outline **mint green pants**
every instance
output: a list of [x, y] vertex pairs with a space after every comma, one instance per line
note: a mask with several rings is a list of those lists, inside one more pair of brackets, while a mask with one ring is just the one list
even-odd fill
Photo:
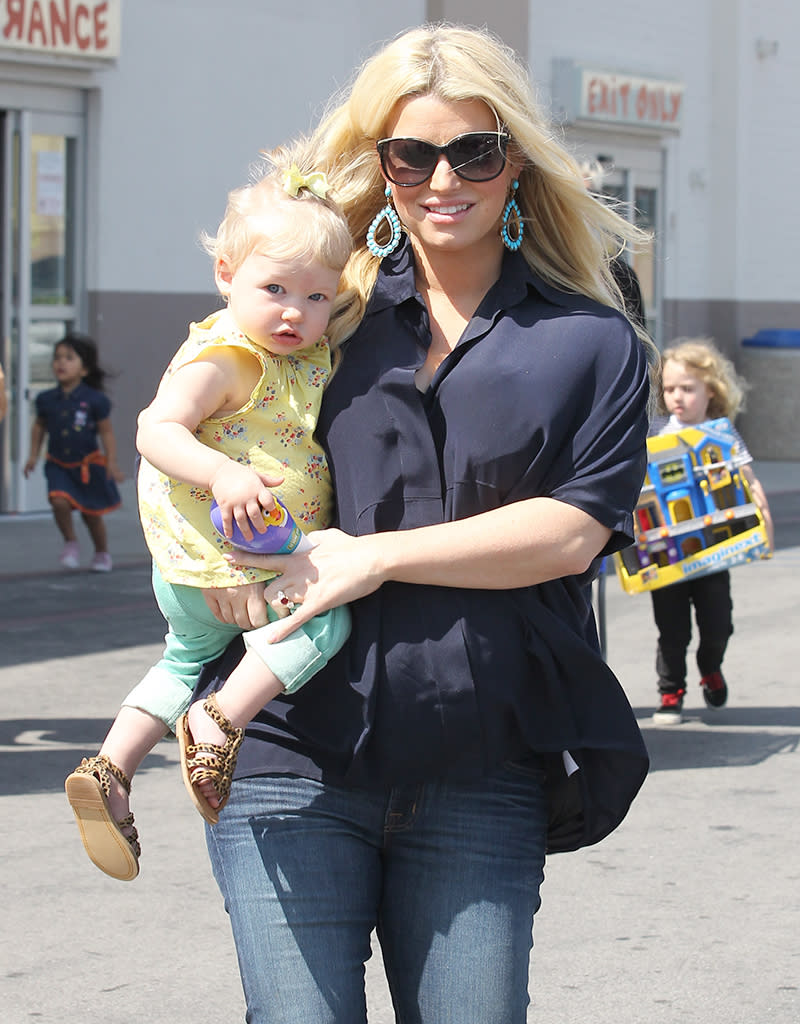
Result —
[[[153, 564], [152, 581], [157, 603], [169, 626], [161, 660], [151, 668], [123, 701], [123, 705], [141, 709], [161, 719], [173, 733], [177, 719], [187, 710], [202, 667], [222, 653], [232, 639], [244, 632], [237, 626], [223, 623], [216, 619], [208, 607], [200, 589], [165, 582]], [[350, 632], [350, 616], [347, 607], [340, 607], [318, 616], [300, 626], [292, 635], [274, 644], [265, 642], [264, 627], [243, 633], [245, 645], [254, 652], [283, 684], [286, 693], [293, 693], [312, 677], [343, 645]], [[267, 607], [270, 622], [277, 618], [272, 608]]]

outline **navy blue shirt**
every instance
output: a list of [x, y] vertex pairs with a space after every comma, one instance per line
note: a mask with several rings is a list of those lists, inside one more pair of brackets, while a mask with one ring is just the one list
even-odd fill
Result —
[[[545, 495], [582, 509], [613, 532], [604, 554], [632, 543], [632, 512], [645, 474], [648, 382], [645, 352], [625, 318], [588, 298], [559, 292], [534, 275], [520, 254], [506, 253], [501, 278], [487, 293], [454, 351], [441, 363], [425, 395], [416, 388], [414, 373], [423, 364], [430, 339], [428, 313], [416, 290], [409, 244], [384, 261], [363, 322], [344, 348], [342, 362], [326, 392], [317, 432], [332, 467], [340, 529], [355, 535], [412, 528], [460, 519], [528, 498]], [[568, 849], [600, 838], [617, 824], [646, 774], [647, 759], [635, 719], [620, 686], [600, 655], [591, 607], [592, 572], [525, 588], [489, 591], [389, 583], [352, 605], [353, 629], [347, 646], [298, 694], [273, 701], [249, 727], [236, 775], [283, 771], [360, 786], [479, 776], [505, 760], [539, 752], [561, 766], [560, 751], [568, 749], [582, 769], [568, 783], [582, 805], [552, 849]], [[217, 668], [225, 676], [242, 649], [235, 644]], [[212, 669], [200, 684], [203, 692], [218, 684]]]

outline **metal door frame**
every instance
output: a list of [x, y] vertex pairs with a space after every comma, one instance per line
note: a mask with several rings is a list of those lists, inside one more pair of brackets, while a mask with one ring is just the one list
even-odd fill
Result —
[[[35, 394], [31, 391], [31, 361], [32, 329], [35, 324], [62, 323], [68, 327], [79, 326], [85, 318], [85, 282], [84, 278], [85, 226], [86, 129], [85, 118], [81, 113], [8, 108], [3, 113], [2, 188], [0, 192], [0, 264], [3, 270], [0, 285], [0, 328], [2, 332], [2, 353], [10, 400], [2, 441], [2, 476], [0, 480], [0, 511], [20, 513], [40, 510], [48, 506], [40, 475], [27, 481], [22, 473], [28, 452]], [[31, 215], [33, 199], [33, 139], [39, 135], [61, 136], [72, 141], [65, 196], [72, 232], [69, 238], [70, 303], [33, 303], [32, 288]]]

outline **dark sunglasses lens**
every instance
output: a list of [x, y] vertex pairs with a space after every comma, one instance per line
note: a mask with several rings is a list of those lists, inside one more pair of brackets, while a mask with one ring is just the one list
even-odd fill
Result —
[[377, 145], [383, 170], [387, 178], [395, 184], [409, 186], [421, 184], [433, 174], [441, 153], [445, 155], [453, 171], [463, 179], [477, 182], [490, 180], [500, 175], [505, 165], [505, 153], [508, 136], [494, 132], [475, 132], [459, 136], [442, 148], [425, 141], [412, 138], [400, 138], [383, 140]]
[[432, 145], [421, 140], [411, 139], [391, 139], [382, 145], [380, 153], [384, 171], [389, 179], [398, 185], [409, 185], [422, 183], [433, 171], [437, 158], [436, 150]]
[[458, 175], [467, 180], [477, 181], [488, 180], [498, 176], [503, 170], [505, 163], [505, 156], [500, 144], [502, 137], [495, 133], [473, 133], [454, 140], [447, 148], [447, 157], [452, 168]]

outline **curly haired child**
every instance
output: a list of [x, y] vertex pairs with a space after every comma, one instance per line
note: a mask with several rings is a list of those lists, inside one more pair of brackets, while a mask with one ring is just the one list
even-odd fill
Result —
[[[696, 658], [704, 700], [709, 708], [721, 708], [728, 700], [728, 685], [721, 671], [724, 656], [733, 627], [729, 571], [724, 570], [651, 591], [654, 618], [659, 633], [656, 663], [660, 704], [652, 718], [660, 725], [680, 725], [686, 688], [686, 656], [692, 633], [691, 612], [693, 606], [699, 637]], [[687, 338], [677, 340], [663, 352], [662, 375], [661, 416], [653, 420], [650, 434], [663, 434], [725, 416], [732, 422], [743, 407], [747, 383], [736, 374], [735, 368], [709, 338]], [[733, 428], [736, 439], [735, 454], [754, 501], [762, 513], [770, 547], [774, 547], [774, 531], [766, 495], [752, 468], [752, 458], [742, 438]]]

